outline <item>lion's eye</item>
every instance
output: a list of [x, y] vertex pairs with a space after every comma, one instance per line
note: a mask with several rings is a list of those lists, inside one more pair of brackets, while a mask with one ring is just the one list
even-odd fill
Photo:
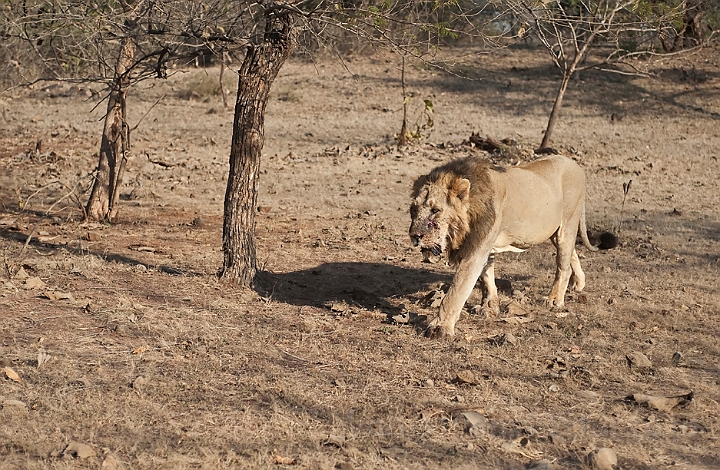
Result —
[[431, 211], [432, 214], [436, 214], [440, 212], [442, 210], [439, 208], [432, 208]]

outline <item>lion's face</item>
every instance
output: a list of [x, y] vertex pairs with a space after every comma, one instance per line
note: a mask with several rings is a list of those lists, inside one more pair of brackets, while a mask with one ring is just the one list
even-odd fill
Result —
[[450, 248], [455, 250], [459, 248], [469, 228], [468, 214], [470, 186], [469, 180], [449, 174], [442, 176], [435, 181], [428, 181], [428, 177], [422, 177], [416, 181], [413, 193], [414, 198], [410, 208], [411, 222], [409, 233], [413, 245], [420, 247], [426, 261], [432, 256], [439, 256]]

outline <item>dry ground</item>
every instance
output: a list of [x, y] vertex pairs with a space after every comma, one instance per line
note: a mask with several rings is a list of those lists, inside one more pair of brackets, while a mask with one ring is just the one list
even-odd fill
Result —
[[[257, 230], [261, 268], [257, 291], [244, 291], [220, 283], [222, 211], [232, 119], [217, 93], [217, 69], [180, 71], [167, 81], [143, 83], [129, 96], [134, 150], [123, 185], [120, 218], [112, 225], [83, 222], [79, 208], [99, 144], [102, 110], [96, 88], [53, 83], [0, 95], [0, 252], [5, 264], [0, 279], [0, 468], [271, 468], [286, 464], [301, 468], [522, 468], [543, 458], [562, 468], [582, 468], [585, 454], [607, 446], [617, 453], [620, 468], [720, 468], [720, 345], [720, 186], [720, 67], [717, 48], [690, 57], [646, 63], [653, 76], [644, 78], [586, 72], [572, 84], [555, 138], [556, 146], [576, 158], [588, 173], [590, 230], [615, 230], [622, 239], [617, 249], [595, 253], [580, 249], [588, 283], [584, 296], [569, 295], [566, 312], [549, 312], [541, 305], [552, 281], [554, 260], [550, 244], [497, 258], [497, 276], [511, 283], [501, 300], [515, 299], [529, 314], [527, 323], [463, 314], [454, 342], [426, 340], [412, 325], [392, 322], [392, 316], [434, 315], [423, 299], [452, 278], [451, 267], [425, 264], [407, 240], [409, 190], [414, 177], [451, 158], [481, 151], [462, 144], [471, 134], [514, 139], [528, 150], [539, 143], [559, 78], [542, 52], [520, 49], [487, 55], [475, 50], [454, 50], [448, 64], [474, 81], [419, 66], [408, 71], [413, 123], [425, 98], [434, 102], [435, 125], [424, 142], [398, 152], [391, 136], [399, 130], [402, 104], [397, 60], [385, 56], [353, 57], [343, 66], [330, 60], [293, 58], [280, 72], [268, 108]], [[693, 392], [690, 404], [660, 411], [625, 399], [636, 392], [669, 397]], [[628, 354], [641, 351], [652, 364], [630, 367]], [[529, 153], [491, 157], [510, 165]], [[633, 182], [623, 205], [623, 183]]]

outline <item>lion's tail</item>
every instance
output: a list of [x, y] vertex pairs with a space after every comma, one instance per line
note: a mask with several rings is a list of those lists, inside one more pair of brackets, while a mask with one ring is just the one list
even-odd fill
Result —
[[588, 239], [586, 223], [586, 214], [585, 207], [584, 204], [582, 210], [580, 219], [579, 230], [583, 245], [590, 251], [597, 251], [600, 249], [597, 247], [592, 245]]

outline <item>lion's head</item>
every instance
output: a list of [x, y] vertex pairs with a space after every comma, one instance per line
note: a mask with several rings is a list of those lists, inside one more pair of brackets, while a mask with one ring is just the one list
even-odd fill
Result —
[[409, 233], [413, 245], [420, 247], [425, 260], [447, 253], [451, 262], [455, 263], [464, 256], [465, 244], [475, 245], [476, 239], [483, 240], [495, 220], [491, 202], [492, 194], [487, 173], [489, 168], [486, 162], [473, 157], [451, 162], [435, 169], [427, 175], [419, 177], [414, 183], [410, 210], [411, 222]]

